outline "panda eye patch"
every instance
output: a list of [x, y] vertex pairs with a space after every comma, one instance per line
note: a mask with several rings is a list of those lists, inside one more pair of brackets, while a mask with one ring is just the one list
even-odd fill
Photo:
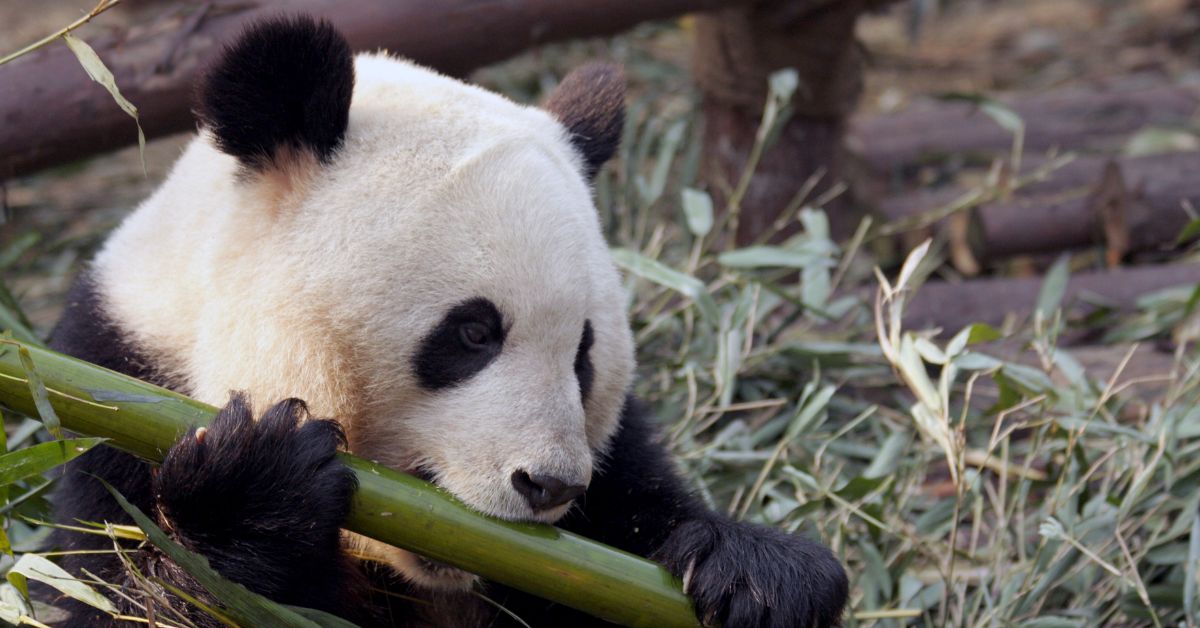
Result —
[[594, 342], [594, 332], [589, 319], [584, 324], [580, 342], [578, 346], [574, 363], [575, 374], [580, 388], [581, 399], [585, 401], [588, 399], [594, 379], [594, 370], [590, 355], [590, 351]]
[[422, 339], [413, 361], [414, 370], [422, 387], [428, 390], [441, 390], [463, 383], [487, 367], [501, 352], [505, 338], [505, 330], [500, 312], [490, 300], [479, 296], [454, 306], [446, 313], [438, 324]]

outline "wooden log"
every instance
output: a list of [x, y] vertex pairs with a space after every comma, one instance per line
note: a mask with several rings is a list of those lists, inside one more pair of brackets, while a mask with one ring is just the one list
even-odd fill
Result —
[[[268, 0], [248, 3], [226, 1], [172, 4], [158, 17], [138, 26], [94, 36], [92, 27], [82, 34], [112, 71], [123, 94], [139, 108], [141, 124], [148, 138], [186, 130], [194, 124], [190, 112], [193, 83], [210, 58], [249, 21], [269, 15], [307, 13], [328, 18], [344, 33], [355, 50], [387, 49], [455, 76], [540, 44], [565, 39], [614, 34], [641, 22], [744, 3], [750, 0], [509, 0], [502, 2], [395, 0], [365, 0], [349, 3], [327, 0]], [[66, 45], [53, 45], [0, 67], [0, 180], [112, 150], [137, 141], [133, 120], [119, 109], [104, 89], [90, 81]]]
[[[1004, 96], [997, 98], [1021, 116], [1025, 124], [1025, 148], [1028, 153], [1042, 153], [1052, 148], [1083, 151], [1114, 151], [1120, 148], [1130, 134], [1148, 126], [1180, 126], [1189, 124], [1200, 105], [1200, 85], [1141, 86], [1116, 84], [1111, 86], [1070, 88], [1032, 95]], [[986, 159], [1007, 153], [1012, 145], [1012, 136], [970, 103], [930, 101], [919, 102], [899, 113], [858, 117], [851, 121], [849, 144], [875, 174], [891, 176], [906, 167], [955, 154]]]
[[[1122, 397], [1139, 399], [1149, 402], [1160, 401], [1171, 383], [1170, 378], [1176, 367], [1173, 353], [1152, 342], [1132, 346], [1126, 343], [1107, 345], [1072, 345], [1064, 347], [1061, 341], [1059, 347], [1077, 361], [1091, 379], [1105, 382], [1110, 381], [1116, 374], [1119, 385], [1124, 385]], [[983, 353], [1006, 361], [1019, 363], [1036, 368], [1042, 368], [1040, 357], [1024, 339], [1010, 338], [1002, 341], [987, 343], [973, 347]], [[983, 381], [975, 390], [983, 396], [976, 400], [981, 407], [987, 407], [996, 401], [998, 390], [994, 383]], [[1070, 386], [1060, 371], [1055, 371], [1051, 377], [1066, 388]], [[1139, 404], [1132, 409], [1146, 409]]]
[[[920, 288], [905, 310], [904, 320], [907, 327], [928, 328], [941, 327], [945, 333], [952, 334], [973, 323], [986, 323], [997, 327], [1010, 315], [1026, 317], [1031, 315], [1043, 283], [1042, 277], [1024, 278], [988, 278], [956, 283], [941, 281], [927, 283]], [[1139, 297], [1158, 290], [1178, 286], [1194, 286], [1200, 283], [1200, 263], [1183, 263], [1170, 265], [1130, 267], [1074, 274], [1069, 281], [1062, 302], [1068, 307], [1082, 296], [1093, 298], [1120, 309], [1130, 309]]]
[[[976, 236], [973, 240], [973, 254], [978, 258], [999, 258], [1024, 254], [1052, 253], [1097, 244], [1109, 244], [1113, 263], [1126, 253], [1159, 249], [1170, 246], [1190, 219], [1182, 204], [1200, 205], [1200, 151], [1133, 157], [1112, 158], [1092, 156], [1080, 157], [1050, 175], [1048, 179], [1020, 189], [1013, 199], [989, 203], [979, 208], [975, 217]], [[878, 207], [886, 220], [897, 220], [946, 205], [966, 192], [965, 188], [951, 187], [942, 189], [924, 190], [887, 199]], [[1035, 160], [1030, 169], [1040, 166]]]

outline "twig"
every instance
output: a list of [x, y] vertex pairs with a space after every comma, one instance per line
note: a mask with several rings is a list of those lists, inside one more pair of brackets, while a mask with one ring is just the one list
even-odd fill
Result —
[[47, 45], [89, 22], [93, 18], [119, 4], [120, 0], [100, 0], [96, 6], [84, 16], [60, 30], [0, 59], [0, 66]]

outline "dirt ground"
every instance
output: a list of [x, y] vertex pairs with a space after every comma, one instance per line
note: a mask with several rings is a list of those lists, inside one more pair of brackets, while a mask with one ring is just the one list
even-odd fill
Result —
[[[1200, 83], [1200, 3], [1187, 0], [943, 0], [940, 11], [918, 11], [915, 5], [904, 1], [889, 11], [862, 19], [859, 31], [871, 58], [860, 115], [900, 110], [919, 97], [950, 91], [992, 94], [999, 92], [1031, 92], [1073, 85], [1093, 85], [1129, 77], [1159, 83]], [[135, 148], [3, 183], [3, 223], [0, 227], [0, 272], [38, 330], [46, 332], [58, 314], [62, 297], [80, 263], [93, 253], [105, 234], [160, 182], [188, 138], [186, 134], [155, 140], [146, 147], [144, 176]], [[668, 79], [686, 82], [688, 55], [686, 19], [683, 28], [645, 28], [613, 40], [532, 52], [508, 63], [477, 72], [477, 81], [497, 88], [536, 84], [548, 58], [603, 53], [617, 46], [633, 48], [658, 61]], [[72, 21], [91, 5], [85, 0], [50, 4], [37, 0], [8, 0], [0, 6], [0, 52], [9, 52]], [[154, 11], [154, 2], [142, 1], [119, 6], [78, 32], [83, 36], [136, 19], [140, 11]]]

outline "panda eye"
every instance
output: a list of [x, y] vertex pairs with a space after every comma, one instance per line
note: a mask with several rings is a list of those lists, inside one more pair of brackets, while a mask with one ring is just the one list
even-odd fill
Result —
[[476, 350], [483, 350], [487, 348], [489, 344], [489, 329], [485, 324], [477, 322], [469, 322], [462, 324], [459, 328], [459, 335], [463, 345], [469, 349]]
[[470, 379], [486, 368], [502, 351], [506, 336], [504, 319], [497, 307], [486, 298], [476, 297], [457, 304], [446, 311], [442, 318], [421, 340], [416, 352], [412, 357], [412, 366], [423, 389], [430, 391], [436, 391], [456, 386]]

